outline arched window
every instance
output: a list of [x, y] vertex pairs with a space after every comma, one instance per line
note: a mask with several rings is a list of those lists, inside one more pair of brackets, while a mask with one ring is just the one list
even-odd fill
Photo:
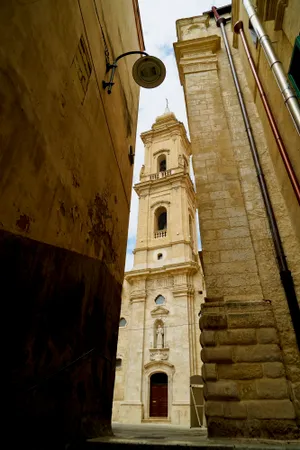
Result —
[[156, 210], [155, 214], [156, 220], [156, 230], [154, 231], [162, 231], [167, 229], [167, 212], [166, 208], [162, 207], [160, 207]]
[[166, 155], [163, 154], [159, 156], [157, 162], [158, 160], [158, 172], [163, 172], [167, 170], [166, 159]]
[[165, 303], [165, 299], [162, 295], [158, 295], [155, 300], [155, 302], [157, 305], [161, 305]]
[[125, 318], [121, 318], [119, 322], [119, 327], [125, 327], [127, 324], [127, 322]]
[[159, 260], [162, 260], [163, 256], [162, 253], [159, 253], [157, 256], [158, 261]]

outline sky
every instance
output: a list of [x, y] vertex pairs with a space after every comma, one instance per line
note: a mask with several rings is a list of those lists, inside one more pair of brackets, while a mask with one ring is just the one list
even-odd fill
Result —
[[[161, 59], [165, 63], [167, 73], [164, 82], [158, 87], [154, 89], [140, 89], [140, 98], [134, 170], [133, 184], [139, 182], [139, 172], [144, 160], [144, 147], [139, 135], [145, 131], [150, 130], [152, 125], [155, 121], [156, 117], [163, 114], [166, 106], [166, 98], [168, 98], [170, 110], [173, 112], [179, 121], [183, 122], [188, 132], [185, 106], [182, 86], [180, 85], [176, 63], [173, 48], [173, 43], [177, 41], [176, 30], [176, 19], [185, 18], [200, 15], [205, 11], [208, 11], [213, 5], [218, 7], [230, 3], [230, 0], [139, 0], [139, 2], [146, 52]], [[133, 265], [133, 256], [132, 251], [135, 247], [138, 211], [138, 199], [134, 189], [132, 195], [125, 270], [127, 271], [131, 269]]]

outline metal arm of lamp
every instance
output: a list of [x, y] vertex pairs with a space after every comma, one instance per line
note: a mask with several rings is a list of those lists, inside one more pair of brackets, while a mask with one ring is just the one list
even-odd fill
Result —
[[117, 67], [118, 67], [117, 62], [122, 58], [129, 55], [137, 54], [144, 55], [144, 58], [140, 58], [135, 62], [133, 66], [132, 73], [133, 77], [137, 84], [146, 88], [152, 88], [157, 86], [161, 84], [164, 79], [166, 74], [166, 70], [164, 64], [158, 58], [151, 56], [147, 53], [142, 51], [130, 51], [120, 55], [114, 60], [112, 64], [107, 63], [106, 68], [106, 74], [111, 70], [110, 78], [107, 83], [104, 79], [102, 82], [103, 89], [106, 89], [108, 86], [108, 94], [111, 94], [112, 88], [114, 84], [114, 77]]

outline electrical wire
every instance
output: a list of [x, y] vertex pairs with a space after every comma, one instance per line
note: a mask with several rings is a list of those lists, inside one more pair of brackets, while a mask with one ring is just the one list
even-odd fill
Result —
[[[172, 328], [176, 328], [184, 326], [191, 326], [198, 325], [198, 323], [197, 322], [193, 322], [191, 323], [187, 323], [176, 325], [166, 325], [164, 322], [164, 327], [165, 329]], [[128, 330], [133, 331], [137, 331], [144, 330], [142, 331], [149, 330], [153, 330], [154, 327], [153, 326], [147, 327], [131, 328], [126, 326], [124, 327], [120, 327], [120, 329], [123, 329], [128, 328]]]

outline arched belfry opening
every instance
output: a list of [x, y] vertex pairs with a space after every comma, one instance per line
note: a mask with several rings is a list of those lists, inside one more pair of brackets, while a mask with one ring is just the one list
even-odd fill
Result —
[[157, 372], [152, 374], [150, 378], [150, 417], [168, 417], [168, 377], [166, 373], [162, 372]]
[[155, 230], [156, 232], [161, 231], [166, 231], [167, 229], [167, 211], [165, 207], [159, 207], [155, 212]]
[[157, 160], [158, 166], [158, 172], [165, 172], [167, 169], [166, 155], [164, 154], [163, 154], [159, 156]]

